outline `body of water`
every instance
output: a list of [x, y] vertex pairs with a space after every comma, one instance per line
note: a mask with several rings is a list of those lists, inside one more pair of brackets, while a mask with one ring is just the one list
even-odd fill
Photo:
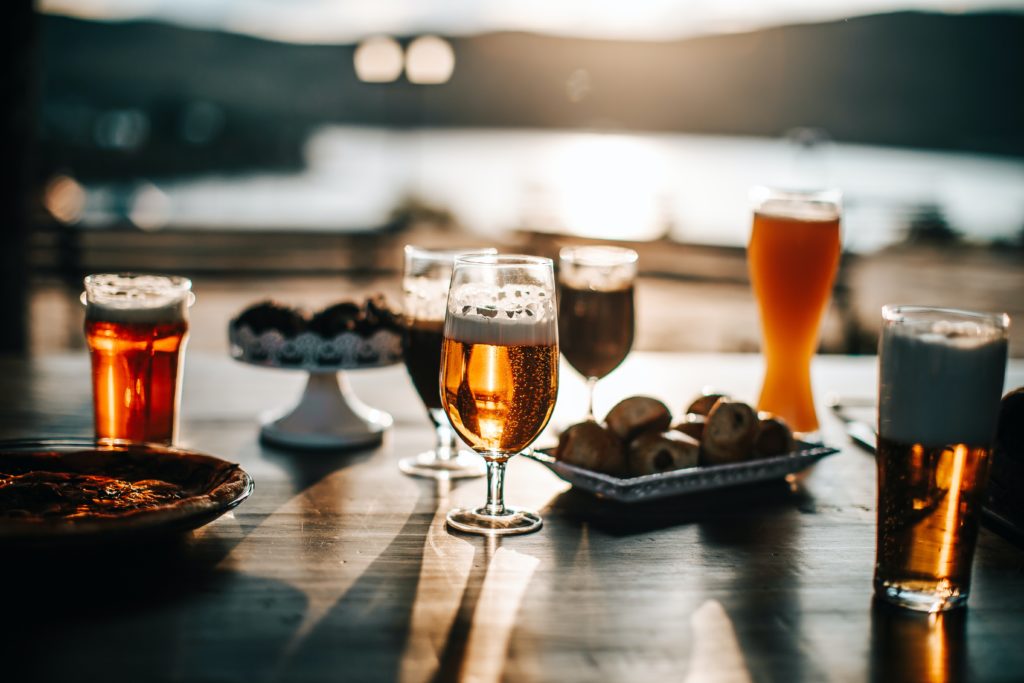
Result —
[[955, 153], [824, 143], [806, 147], [788, 140], [667, 134], [629, 134], [565, 131], [457, 129], [400, 130], [330, 125], [311, 134], [306, 147], [307, 169], [298, 173], [264, 173], [87, 186], [83, 227], [99, 228], [128, 218], [144, 229], [287, 229], [347, 232], [380, 229], [396, 206], [412, 198], [450, 211], [464, 228], [482, 234], [525, 228], [598, 238], [640, 240], [668, 236], [678, 241], [726, 245], [744, 245], [750, 229], [748, 189], [757, 184], [834, 186], [843, 189], [845, 200], [844, 237], [846, 249], [866, 253], [901, 239], [909, 217], [931, 208], [972, 242], [1015, 237], [1024, 230], [1024, 160]]

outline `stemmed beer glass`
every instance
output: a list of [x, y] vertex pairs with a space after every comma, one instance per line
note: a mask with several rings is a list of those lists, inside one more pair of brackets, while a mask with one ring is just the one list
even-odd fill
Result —
[[570, 364], [587, 379], [588, 395], [587, 420], [594, 420], [594, 393], [597, 382], [621, 364], [631, 349], [634, 337], [634, 286], [637, 273], [638, 254], [631, 249], [609, 246], [564, 247], [560, 252], [559, 283], [559, 328], [561, 352]]
[[481, 508], [451, 510], [446, 517], [450, 527], [468, 533], [499, 535], [527, 533], [541, 528], [542, 520], [536, 513], [504, 506], [504, 480], [506, 461], [529, 446], [546, 426], [554, 409], [558, 386], [558, 331], [553, 266], [551, 259], [516, 255], [467, 255], [456, 258], [449, 294], [445, 322], [440, 384], [443, 407], [456, 432], [487, 462], [487, 503]]
[[464, 478], [482, 476], [485, 468], [482, 460], [475, 454], [465, 451], [459, 451], [456, 438], [444, 414], [438, 383], [440, 374], [443, 332], [449, 285], [456, 256], [464, 254], [492, 254], [497, 252], [492, 248], [465, 250], [430, 250], [408, 245], [404, 249], [403, 292], [403, 316], [404, 320], [403, 353], [406, 368], [435, 428], [436, 442], [434, 449], [401, 459], [398, 467], [406, 474], [438, 479]]

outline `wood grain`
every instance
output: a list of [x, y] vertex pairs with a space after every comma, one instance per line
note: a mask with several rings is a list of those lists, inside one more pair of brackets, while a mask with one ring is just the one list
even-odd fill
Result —
[[[187, 362], [182, 427], [182, 444], [241, 463], [256, 480], [256, 493], [233, 513], [190, 535], [96, 548], [3, 547], [4, 657], [12, 680], [193, 681], [705, 681], [880, 681], [1021, 680], [1024, 664], [1024, 551], [986, 530], [981, 533], [969, 610], [934, 620], [872, 606], [871, 583], [874, 555], [874, 460], [847, 444], [836, 422], [822, 414], [827, 439], [845, 449], [818, 464], [795, 484], [777, 483], [629, 507], [603, 502], [571, 489], [540, 465], [518, 457], [509, 465], [509, 501], [540, 510], [546, 524], [539, 533], [500, 541], [450, 534], [442, 521], [450, 506], [483, 501], [482, 481], [441, 485], [400, 475], [396, 460], [430, 445], [432, 430], [401, 367], [353, 374], [353, 384], [364, 401], [393, 413], [397, 424], [378, 450], [358, 453], [291, 454], [258, 444], [256, 416], [299, 395], [302, 376], [253, 368], [211, 355], [193, 354]], [[0, 437], [88, 435], [91, 429], [87, 361], [83, 354], [31, 359], [0, 359]], [[636, 354], [598, 388], [598, 413], [628, 394], [642, 392], [663, 398], [677, 411], [702, 385], [715, 384], [749, 400], [761, 379], [757, 356]], [[827, 357], [816, 360], [815, 390], [869, 398], [874, 393], [875, 359]], [[563, 426], [583, 415], [583, 384], [567, 370], [553, 424]], [[1017, 363], [1009, 379], [1024, 384], [1024, 367]]]

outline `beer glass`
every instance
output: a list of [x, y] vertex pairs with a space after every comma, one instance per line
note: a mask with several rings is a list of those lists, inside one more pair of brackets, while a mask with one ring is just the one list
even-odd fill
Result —
[[434, 251], [407, 245], [404, 249], [404, 272], [403, 276], [404, 314], [403, 355], [407, 370], [435, 428], [436, 444], [434, 449], [400, 460], [399, 467], [406, 474], [434, 478], [461, 478], [484, 475], [484, 463], [476, 454], [458, 450], [455, 434], [448, 423], [442, 406], [439, 385], [443, 331], [448, 292], [455, 257], [460, 254], [479, 253], [497, 253], [494, 249], [455, 251]]
[[968, 600], [971, 569], [998, 415], [1007, 357], [1008, 316], [912, 306], [884, 306], [879, 352], [877, 548], [874, 587], [879, 598], [912, 609], [933, 612], [954, 608]]
[[487, 467], [487, 503], [479, 509], [453, 509], [447, 516], [448, 526], [463, 532], [494, 535], [520, 534], [538, 530], [543, 522], [537, 514], [504, 506], [504, 480], [506, 461], [529, 446], [547, 425], [555, 404], [558, 386], [558, 331], [553, 266], [551, 259], [516, 255], [469, 255], [456, 258], [447, 304], [440, 382], [442, 404], [451, 423], [460, 436], [485, 459]]
[[637, 253], [630, 249], [608, 246], [564, 247], [560, 252], [559, 275], [559, 339], [561, 352], [573, 368], [586, 378], [588, 391], [587, 420], [594, 420], [594, 393], [597, 382], [621, 364], [631, 349], [634, 336], [634, 286], [637, 273]]
[[748, 248], [748, 263], [751, 282], [759, 310], [766, 370], [757, 409], [780, 415], [794, 430], [812, 438], [818, 429], [810, 376], [811, 361], [818, 343], [820, 323], [828, 302], [840, 257], [840, 196], [837, 191], [805, 192], [786, 192], [759, 187], [751, 193], [755, 203], [752, 231]]
[[96, 274], [85, 277], [82, 299], [85, 306], [85, 335], [91, 358], [95, 433], [97, 438], [172, 444], [176, 440], [183, 357], [188, 335], [188, 309], [194, 299], [190, 279], [174, 276], [123, 274]]

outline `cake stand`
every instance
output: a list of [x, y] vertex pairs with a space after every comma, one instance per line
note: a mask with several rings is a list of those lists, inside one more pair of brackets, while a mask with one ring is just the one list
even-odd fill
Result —
[[314, 450], [368, 448], [379, 444], [394, 420], [387, 412], [365, 405], [355, 394], [348, 380], [347, 372], [391, 366], [401, 362], [401, 336], [396, 330], [381, 328], [369, 335], [348, 331], [329, 339], [308, 331], [290, 338], [273, 329], [255, 332], [249, 325], [229, 325], [230, 355], [238, 361], [256, 366], [307, 372], [308, 378], [304, 391], [294, 407], [269, 413], [261, 418], [261, 439], [268, 443], [289, 449]]

